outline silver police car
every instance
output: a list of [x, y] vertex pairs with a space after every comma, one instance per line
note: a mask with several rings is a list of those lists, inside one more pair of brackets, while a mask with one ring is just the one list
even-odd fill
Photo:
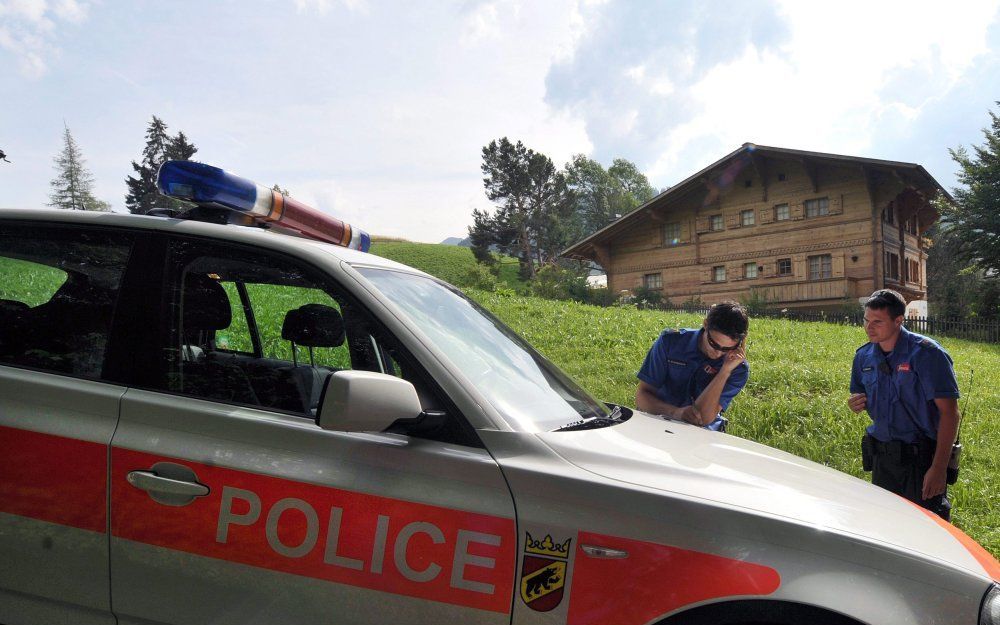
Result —
[[363, 252], [368, 235], [297, 202], [209, 166], [181, 164], [161, 170], [160, 189], [195, 206], [173, 217], [20, 210], [0, 210], [0, 624], [472, 623], [529, 625], [874, 624], [1000, 625], [1000, 563], [959, 530], [904, 500], [855, 478], [762, 445], [596, 400], [518, 336], [454, 288], [419, 271]]

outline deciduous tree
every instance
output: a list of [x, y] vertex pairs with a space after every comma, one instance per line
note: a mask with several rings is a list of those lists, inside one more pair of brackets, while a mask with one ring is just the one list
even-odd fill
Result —
[[479, 259], [488, 256], [490, 247], [519, 258], [521, 275], [528, 279], [533, 278], [538, 266], [552, 259], [572, 240], [566, 233], [565, 222], [571, 219], [573, 212], [572, 195], [567, 187], [564, 174], [557, 170], [550, 158], [527, 147], [520, 141], [513, 143], [505, 137], [493, 141], [482, 149], [483, 161], [481, 167], [486, 196], [497, 205], [493, 213], [478, 209], [473, 212], [474, 225], [469, 228], [474, 252]]

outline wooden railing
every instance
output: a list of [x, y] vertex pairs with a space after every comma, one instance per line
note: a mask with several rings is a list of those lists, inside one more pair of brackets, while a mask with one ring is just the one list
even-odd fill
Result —
[[[954, 317], [907, 317], [904, 326], [912, 332], [933, 337], [942, 336], [985, 342], [1000, 343], [1000, 320], [985, 320]], [[832, 323], [846, 325], [863, 326], [863, 312], [840, 313], [806, 312], [790, 310], [766, 310], [752, 310], [751, 318], [769, 318]], [[672, 306], [666, 309], [707, 314], [707, 309], [693, 309], [689, 307]]]

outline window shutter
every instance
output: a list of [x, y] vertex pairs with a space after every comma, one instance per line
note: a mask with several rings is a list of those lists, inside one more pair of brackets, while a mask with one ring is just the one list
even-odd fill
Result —
[[804, 218], [804, 208], [802, 202], [798, 203], [790, 204], [790, 211], [792, 220], [800, 220]]
[[766, 207], [758, 209], [758, 223], [763, 224], [768, 224], [774, 221], [774, 207]]
[[[793, 272], [796, 279], [802, 280], [806, 279], [808, 272], [808, 268], [807, 266], [808, 262], [806, 257], [802, 255], [792, 257], [793, 268]], [[801, 204], [797, 206], [801, 208]]]
[[830, 196], [829, 201], [829, 207], [828, 205], [830, 215], [839, 215], [843, 213], [843, 194], [837, 194]]
[[702, 218], [696, 218], [696, 233], [702, 233], [710, 231], [710, 218], [706, 217]]
[[727, 279], [734, 281], [739, 281], [745, 279], [743, 268], [742, 264], [737, 263], [727, 266]]
[[740, 217], [739, 213], [727, 215], [725, 221], [727, 229], [739, 228], [741, 226]]
[[709, 283], [713, 282], [713, 267], [708, 267], [701, 270], [701, 283]]
[[834, 254], [831, 261], [832, 271], [832, 278], [843, 278], [845, 274], [845, 259], [844, 254]]
[[691, 225], [689, 220], [685, 220], [680, 223], [680, 241], [683, 243], [687, 243], [691, 241]]

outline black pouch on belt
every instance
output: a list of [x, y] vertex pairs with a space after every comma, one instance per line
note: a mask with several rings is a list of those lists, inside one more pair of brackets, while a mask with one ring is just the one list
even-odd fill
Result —
[[874, 448], [873, 439], [866, 433], [862, 438], [861, 445], [863, 470], [867, 472], [871, 472], [873, 468]]

